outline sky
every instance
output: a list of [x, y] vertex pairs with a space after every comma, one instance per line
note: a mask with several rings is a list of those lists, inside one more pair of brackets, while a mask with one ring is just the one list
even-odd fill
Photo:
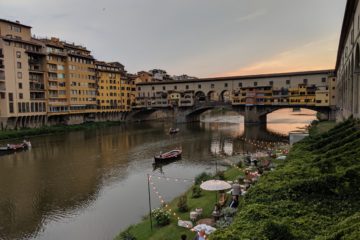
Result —
[[14, 21], [18, 20], [23, 24], [32, 26], [32, 33], [39, 37], [55, 37], [86, 46], [99, 61], [120, 61], [130, 73], [157, 68], [164, 69], [171, 75], [187, 74], [192, 76], [201, 77], [227, 76], [327, 69], [334, 69], [346, 0], [173, 0], [4, 0], [0, 0], [0, 18]]

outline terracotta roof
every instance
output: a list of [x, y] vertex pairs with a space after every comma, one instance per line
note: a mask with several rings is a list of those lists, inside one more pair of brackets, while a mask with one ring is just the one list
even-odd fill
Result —
[[302, 76], [309, 75], [324, 74], [333, 75], [335, 70], [331, 69], [329, 70], [323, 70], [309, 71], [297, 72], [275, 73], [267, 74], [249, 75], [235, 76], [225, 77], [203, 78], [196, 79], [180, 80], [163, 81], [157, 82], [139, 83], [136, 85], [159, 85], [166, 84], [187, 83], [198, 83], [210, 81], [219, 81], [236, 80], [255, 79], [264, 78], [285, 77]]

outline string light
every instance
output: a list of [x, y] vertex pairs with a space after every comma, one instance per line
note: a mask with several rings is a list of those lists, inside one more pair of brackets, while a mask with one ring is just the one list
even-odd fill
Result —
[[[192, 226], [188, 224], [184, 221], [177, 215], [175, 211], [173, 211], [171, 207], [167, 204], [165, 202], [163, 197], [161, 196], [154, 183], [152, 180], [152, 176], [150, 174], [149, 177], [149, 181], [152, 186], [152, 188], [154, 191], [160, 202], [170, 214], [170, 215], [174, 216], [179, 222], [179, 220], [184, 222], [188, 229], [190, 229]], [[175, 177], [174, 179], [176, 179]]]

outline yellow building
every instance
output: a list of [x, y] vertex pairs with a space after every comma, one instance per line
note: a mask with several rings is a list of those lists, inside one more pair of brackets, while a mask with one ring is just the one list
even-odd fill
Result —
[[122, 80], [125, 76], [124, 66], [119, 63], [110, 63], [95, 61], [96, 69], [96, 74], [98, 87], [97, 94], [97, 105], [98, 111], [123, 111], [127, 108], [123, 102], [124, 98], [124, 91], [121, 90], [126, 87]]
[[96, 86], [94, 58], [90, 55], [90, 51], [81, 46], [67, 43], [56, 38], [52, 38], [50, 39], [40, 39], [46, 46], [47, 59], [46, 57], [47, 74], [48, 104], [49, 106], [48, 111], [50, 115], [66, 114], [70, 113], [81, 113], [96, 112]]

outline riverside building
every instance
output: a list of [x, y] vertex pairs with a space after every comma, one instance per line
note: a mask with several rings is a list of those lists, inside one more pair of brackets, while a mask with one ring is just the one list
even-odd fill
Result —
[[17, 21], [13, 22], [0, 19], [0, 121], [1, 129], [8, 127], [26, 127], [24, 126], [34, 127], [42, 125], [46, 123], [47, 105], [44, 72], [46, 54], [43, 44], [39, 41], [31, 37], [31, 27], [22, 24]]
[[336, 64], [337, 86], [338, 93], [337, 104], [338, 108], [337, 115], [337, 120], [342, 120], [352, 115], [355, 117], [360, 118], [360, 97], [359, 93], [360, 89], [360, 46], [359, 48], [360, 40], [360, 8], [358, 0], [348, 0], [346, 6], [341, 33]]
[[[66, 124], [77, 124], [89, 121], [120, 120], [124, 119], [125, 113], [131, 110], [135, 96], [134, 92], [133, 79], [129, 80], [123, 66], [119, 63], [103, 63], [112, 68], [113, 72], [105, 78], [105, 69], [101, 69], [102, 62], [97, 62], [86, 47], [64, 41], [57, 38], [43, 39], [36, 39], [31, 36], [31, 27], [21, 23], [0, 19], [0, 128], [36, 127], [61, 123]], [[113, 110], [112, 114], [107, 114], [108, 110]], [[108, 81], [102, 84], [102, 80]]]

